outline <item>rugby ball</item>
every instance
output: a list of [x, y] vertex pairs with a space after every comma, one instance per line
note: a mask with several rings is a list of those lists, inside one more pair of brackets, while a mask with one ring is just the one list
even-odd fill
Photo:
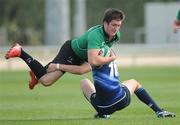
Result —
[[110, 48], [107, 46], [102, 46], [104, 47], [100, 49], [99, 54], [101, 56], [106, 57], [110, 56]]

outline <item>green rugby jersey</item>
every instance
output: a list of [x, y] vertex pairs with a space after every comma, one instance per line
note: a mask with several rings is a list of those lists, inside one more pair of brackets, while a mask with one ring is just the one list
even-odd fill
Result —
[[179, 9], [177, 16], [177, 20], [179, 20], [180, 22], [180, 11]]
[[105, 32], [103, 26], [104, 25], [99, 25], [92, 27], [88, 30], [81, 36], [78, 38], [72, 40], [71, 45], [73, 50], [76, 54], [77, 55], [82, 59], [87, 61], [87, 53], [88, 49], [100, 49], [107, 45], [107, 46], [111, 47], [114, 43], [119, 41], [120, 37], [120, 31], [117, 32], [114, 38], [110, 41], [108, 41], [108, 36]]

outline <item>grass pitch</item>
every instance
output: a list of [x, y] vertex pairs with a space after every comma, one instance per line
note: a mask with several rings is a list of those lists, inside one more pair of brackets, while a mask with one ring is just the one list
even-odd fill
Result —
[[110, 119], [93, 119], [93, 115], [95, 114], [95, 110], [91, 106], [85, 99], [83, 96], [79, 86], [79, 82], [82, 78], [86, 77], [91, 78], [91, 74], [87, 74], [82, 76], [67, 74], [65, 74], [63, 78], [50, 87], [44, 87], [41, 85], [36, 86], [35, 90], [28, 90], [28, 81], [29, 77], [27, 71], [6, 71], [0, 72], [0, 125], [101, 125], [167, 125], [176, 125], [180, 124], [180, 67], [144, 67], [136, 68], [131, 67], [131, 68], [119, 68], [120, 77], [121, 81], [133, 78], [138, 80], [146, 89], [152, 96], [161, 107], [168, 110], [177, 113], [175, 118], [160, 119], [156, 118], [154, 112], [136, 98], [136, 96], [132, 96], [132, 102], [129, 107], [121, 111], [115, 112]]

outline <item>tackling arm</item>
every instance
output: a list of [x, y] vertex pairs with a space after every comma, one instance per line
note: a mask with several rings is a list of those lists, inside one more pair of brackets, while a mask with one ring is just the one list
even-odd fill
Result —
[[86, 63], [83, 64], [79, 66], [77, 65], [71, 65], [59, 64], [59, 69], [63, 71], [69, 72], [69, 73], [81, 75], [90, 71], [91, 71], [91, 67], [90, 64]]
[[47, 72], [54, 72], [59, 70], [67, 72], [74, 74], [80, 75], [88, 72], [91, 71], [91, 67], [90, 64], [86, 63], [83, 64], [79, 66], [77, 65], [71, 65], [59, 64], [51, 63], [48, 67]]
[[115, 55], [110, 54], [112, 55], [108, 57], [106, 57], [100, 56], [99, 53], [100, 49], [92, 49], [88, 50], [88, 63], [89, 61], [90, 65], [95, 66], [99, 66], [107, 63], [112, 61], [116, 59]]

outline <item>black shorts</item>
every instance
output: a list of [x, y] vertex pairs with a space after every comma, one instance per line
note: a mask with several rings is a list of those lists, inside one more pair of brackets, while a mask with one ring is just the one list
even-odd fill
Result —
[[62, 46], [60, 50], [54, 59], [50, 62], [49, 63], [46, 67], [49, 67], [47, 66], [51, 63], [56, 63], [70, 65], [80, 65], [84, 63], [85, 61], [81, 59], [76, 55], [72, 49], [71, 44], [71, 40], [69, 40], [65, 42]]
[[123, 86], [123, 89], [125, 92], [126, 93], [124, 98], [121, 98], [113, 104], [109, 106], [101, 107], [97, 105], [99, 105], [96, 100], [96, 93], [94, 93], [92, 94], [90, 99], [91, 101], [92, 106], [93, 106], [98, 113], [99, 114], [103, 115], [106, 114], [106, 115], [114, 113], [114, 112], [122, 109], [126, 107], [130, 104], [131, 99], [131, 95], [130, 92], [126, 86]]

